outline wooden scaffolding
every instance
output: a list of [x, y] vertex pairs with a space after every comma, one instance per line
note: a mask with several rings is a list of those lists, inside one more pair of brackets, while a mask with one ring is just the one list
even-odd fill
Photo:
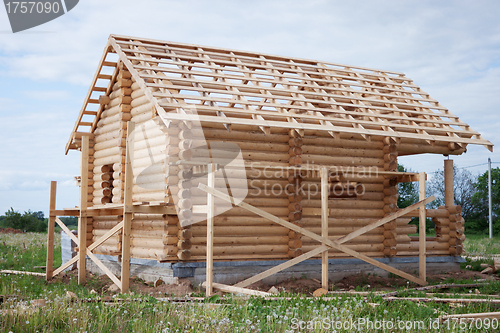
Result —
[[[131, 224], [134, 214], [164, 214], [168, 217], [177, 216], [171, 232], [182, 236], [168, 238], [168, 247], [160, 261], [207, 260], [207, 294], [212, 293], [213, 234], [215, 199], [231, 203], [240, 212], [255, 214], [261, 220], [269, 221], [295, 234], [271, 249], [280, 248], [280, 256], [259, 254], [257, 259], [292, 259], [233, 287], [218, 286], [222, 288], [244, 288], [250, 283], [310, 258], [321, 256], [323, 286], [328, 278], [328, 250], [360, 259], [417, 283], [425, 284], [425, 259], [426, 253], [425, 218], [433, 218], [443, 234], [440, 250], [430, 255], [460, 254], [463, 231], [460, 207], [453, 203], [453, 166], [451, 161], [445, 161], [446, 206], [433, 210], [424, 208], [432, 199], [425, 196], [425, 173], [397, 173], [397, 157], [425, 153], [456, 155], [464, 154], [468, 144], [478, 144], [492, 150], [493, 145], [401, 73], [297, 58], [124, 36], [111, 34], [65, 149], [82, 151], [80, 203], [76, 209], [56, 210], [56, 183], [51, 184], [47, 265], [48, 280], [78, 260], [79, 282], [85, 281], [85, 258], [89, 256], [125, 293], [128, 289], [129, 261], [135, 247], [131, 243]], [[200, 133], [209, 135], [205, 143], [224, 139], [250, 151], [246, 162], [256, 156], [262, 163], [251, 167], [277, 168], [290, 171], [300, 168], [314, 174], [314, 182], [321, 186], [321, 197], [309, 201], [310, 206], [304, 208], [300, 197], [277, 199], [273, 214], [257, 204], [237, 203], [233, 195], [220, 192], [215, 185], [214, 175], [222, 166], [212, 161], [196, 167], [208, 169], [208, 183], [192, 190], [178, 190], [193, 178], [193, 172], [181, 168], [184, 162], [189, 162], [193, 145]], [[381, 176], [371, 194], [377, 201], [377, 215], [365, 215], [357, 230], [351, 229], [336, 240], [329, 238], [328, 220], [331, 209], [328, 198], [330, 169], [373, 165]], [[406, 255], [420, 255], [419, 277], [412, 276], [381, 263], [363, 251], [356, 251], [344, 243], [365, 237], [376, 228], [385, 227], [375, 255], [396, 256], [396, 218], [419, 217], [420, 236], [410, 244], [409, 231], [404, 236], [408, 243]], [[154, 147], [142, 142], [140, 157], [144, 165], [149, 149], [166, 161], [170, 151], [177, 160], [168, 175], [159, 166], [157, 174], [149, 174], [147, 179], [161, 179], [160, 190], [153, 193], [136, 193], [138, 185], [134, 167], [134, 126], [142, 126], [144, 132], [155, 131]], [[78, 246], [78, 255], [60, 268], [53, 270], [53, 231], [56, 222]], [[183, 221], [195, 214], [207, 216], [206, 252], [199, 245], [196, 256], [191, 256], [191, 240]], [[122, 263], [121, 280], [111, 273], [94, 254], [108, 240], [120, 230], [120, 248], [106, 249], [107, 253], [120, 256]], [[397, 185], [401, 182], [420, 182], [419, 203], [402, 210], [397, 208]], [[74, 236], [56, 216], [79, 216], [78, 237]], [[293, 222], [301, 219], [302, 213], [313, 217], [316, 229], [321, 221], [321, 235]], [[98, 233], [87, 233], [91, 218], [102, 218], [113, 216], [113, 223], [102, 222]], [[182, 210], [174, 208], [174, 188], [185, 195]], [[208, 204], [202, 205], [190, 200], [194, 191]], [[300, 235], [305, 235], [309, 242], [302, 254]], [[192, 123], [201, 124], [197, 135], [192, 129]], [[109, 178], [117, 175], [116, 186], [110, 186]], [[353, 207], [375, 207], [358, 201]], [[299, 179], [290, 177], [282, 181], [288, 184]], [[248, 260], [243, 251], [237, 259]], [[203, 241], [198, 228], [198, 245]], [[259, 197], [253, 203], [267, 200]]]
[[[366, 262], [416, 283], [426, 286], [426, 260], [425, 245], [426, 205], [434, 200], [434, 196], [426, 198], [425, 191], [426, 173], [382, 172], [384, 174], [408, 178], [409, 181], [418, 181], [420, 190], [419, 195], [419, 202], [350, 233], [334, 241], [328, 240], [328, 198], [329, 192], [328, 167], [298, 168], [302, 171], [307, 171], [313, 178], [317, 173], [321, 179], [321, 204], [320, 213], [322, 221], [322, 234], [318, 235], [314, 233], [244, 202], [237, 203], [234, 198], [215, 189], [215, 173], [219, 167], [215, 164], [197, 167], [208, 171], [208, 185], [199, 184], [199, 188], [207, 193], [207, 205], [193, 208], [199, 211], [205, 211], [207, 215], [207, 231], [206, 280], [205, 284], [207, 296], [212, 294], [213, 287], [229, 292], [256, 294], [255, 292], [244, 288], [251, 284], [322, 253], [322, 287], [328, 290], [328, 250], [332, 248], [337, 249], [348, 255]], [[86, 207], [85, 195], [87, 186], [82, 180], [80, 196], [81, 200], [79, 209], [56, 210], [56, 182], [51, 182], [46, 277], [48, 281], [78, 261], [78, 283], [85, 283], [87, 255], [125, 294], [129, 290], [130, 260], [130, 230], [133, 213], [147, 213], [176, 214], [175, 208], [171, 206], [132, 202], [132, 187], [133, 179], [131, 151], [134, 143], [130, 134], [127, 149], [125, 180], [125, 202], [121, 205], [106, 205], [98, 207]], [[234, 287], [213, 283], [213, 239], [214, 217], [216, 213], [214, 197], [222, 199], [296, 232], [312, 238], [322, 244], [318, 247], [293, 259], [238, 283]], [[419, 209], [419, 276], [416, 277], [352, 250], [342, 244], [409, 213]], [[116, 254], [121, 256], [121, 279], [117, 278], [91, 251], [122, 229], [122, 251]], [[78, 255], [55, 270], [53, 266], [54, 232], [55, 222], [78, 246]], [[123, 216], [123, 220], [88, 247], [86, 237], [87, 216], [114, 215]], [[78, 237], [73, 234], [57, 216], [79, 216]], [[452, 165], [448, 161], [446, 173], [446, 201], [453, 197], [453, 180]], [[82, 174], [86, 174], [88, 164], [86, 152], [89, 146], [88, 137], [84, 136], [82, 142]], [[128, 127], [129, 135], [134, 129], [134, 123], [129, 123]]]

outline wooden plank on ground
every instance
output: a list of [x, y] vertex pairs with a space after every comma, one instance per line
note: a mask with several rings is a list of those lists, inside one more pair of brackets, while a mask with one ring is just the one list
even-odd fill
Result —
[[434, 297], [430, 298], [420, 297], [384, 297], [383, 299], [387, 301], [400, 301], [421, 302], [428, 303], [432, 302], [439, 303], [447, 303], [468, 304], [500, 304], [500, 299], [484, 299], [454, 298], [444, 298]]
[[439, 317], [439, 321], [442, 322], [449, 320], [452, 320], [463, 321], [464, 319], [468, 321], [471, 320], [476, 320], [493, 319], [497, 318], [500, 319], [500, 312], [487, 312], [483, 313], [470, 313], [460, 314], [444, 315]]
[[[238, 294], [244, 294], [252, 296], [269, 296], [272, 294], [265, 292], [259, 291], [243, 288], [216, 283], [212, 283], [212, 287], [221, 291], [226, 292]], [[201, 286], [206, 287], [206, 282], [203, 282]]]
[[46, 275], [46, 273], [32, 272], [25, 271], [9, 270], [0, 270], [0, 273], [3, 274], [9, 274], [24, 275], [41, 276], [45, 277]]

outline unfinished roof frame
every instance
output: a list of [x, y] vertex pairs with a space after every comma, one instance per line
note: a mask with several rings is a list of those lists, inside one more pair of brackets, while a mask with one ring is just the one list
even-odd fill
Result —
[[[421, 151], [461, 155], [469, 144], [480, 144], [492, 151], [494, 145], [487, 140], [416, 85], [402, 73], [310, 60], [257, 53], [132, 37], [111, 35], [109, 39], [65, 150], [80, 149], [82, 136], [89, 135], [94, 131], [104, 106], [92, 94], [101, 92], [108, 96], [121, 66], [126, 67], [154, 106], [152, 112], [159, 115], [168, 124], [170, 120], [192, 120], [191, 111], [195, 109], [202, 123], [222, 123], [229, 131], [232, 124], [255, 126], [267, 134], [274, 128], [285, 128], [294, 129], [302, 133], [322, 131], [334, 136], [359, 134], [367, 140], [393, 137], [399, 144], [403, 139], [429, 146]], [[118, 62], [108, 61], [108, 55], [118, 54]], [[114, 69], [112, 74], [103, 74], [105, 66]], [[96, 85], [99, 80], [109, 82], [106, 87]], [[91, 104], [98, 105], [98, 111], [88, 110]], [[93, 117], [92, 121], [84, 120], [84, 116]], [[152, 88], [160, 89], [153, 93]]]

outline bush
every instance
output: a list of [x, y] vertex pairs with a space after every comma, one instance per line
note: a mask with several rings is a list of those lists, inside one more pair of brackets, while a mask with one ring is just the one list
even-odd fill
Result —
[[32, 212], [29, 210], [22, 215], [18, 211], [14, 211], [12, 207], [5, 214], [3, 221], [3, 225], [8, 228], [12, 228], [21, 230], [27, 232], [45, 232], [47, 229], [47, 222], [45, 221], [43, 212]]

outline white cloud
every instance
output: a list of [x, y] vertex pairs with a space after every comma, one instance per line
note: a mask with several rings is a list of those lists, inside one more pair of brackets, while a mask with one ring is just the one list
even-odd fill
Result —
[[45, 189], [50, 185], [46, 182], [38, 180], [33, 180], [35, 181], [27, 181], [20, 183], [19, 188], [19, 189], [24, 190], [36, 191], [37, 190], [43, 190]]
[[68, 100], [71, 96], [70, 92], [62, 90], [49, 90], [43, 91], [45, 90], [40, 90], [38, 91], [24, 91], [23, 94], [28, 98], [37, 100], [48, 101]]

